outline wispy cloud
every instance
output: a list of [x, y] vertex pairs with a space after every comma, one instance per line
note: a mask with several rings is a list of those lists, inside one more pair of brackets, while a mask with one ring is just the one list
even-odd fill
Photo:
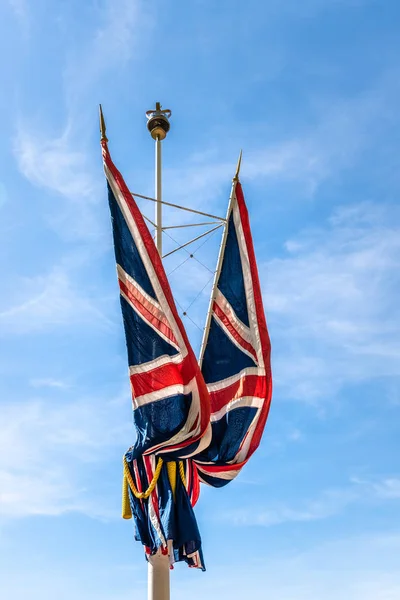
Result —
[[[208, 576], [196, 582], [192, 594], [195, 599], [209, 596], [227, 598], [237, 600], [243, 597], [276, 598], [280, 600], [335, 600], [339, 598], [347, 600], [396, 600], [400, 593], [399, 559], [400, 539], [399, 533], [396, 529], [393, 533], [382, 531], [331, 538], [318, 542], [311, 540], [299, 540], [296, 536], [292, 537], [282, 553], [281, 543], [265, 537], [255, 553], [247, 552], [242, 549], [232, 563], [227, 561], [226, 554], [221, 547]], [[184, 600], [190, 580], [189, 574], [183, 573], [184, 580], [177, 583], [175, 592], [177, 600]]]
[[[186, 204], [190, 201], [190, 206], [202, 210], [216, 210], [215, 206], [224, 191], [228, 193], [229, 189], [229, 184], [235, 172], [236, 164], [236, 157], [230, 162], [218, 159], [222, 154], [226, 154], [226, 149], [222, 143], [211, 162], [209, 150], [204, 150], [204, 159], [197, 153], [196, 160], [190, 159], [178, 167], [166, 169], [165, 174], [165, 195], [168, 200]], [[246, 178], [264, 180], [270, 180], [301, 181], [307, 190], [314, 191], [316, 184], [323, 176], [321, 161], [321, 157], [316, 154], [317, 149], [312, 147], [308, 140], [300, 139], [288, 139], [266, 144], [261, 148], [254, 147], [254, 141], [245, 153], [243, 169]], [[182, 215], [183, 220], [191, 218], [187, 215]], [[220, 216], [224, 216], [225, 205], [223, 212]]]
[[30, 278], [21, 278], [16, 286], [15, 296], [11, 301], [11, 306], [3, 307], [0, 311], [0, 321], [3, 333], [11, 333], [23, 334], [41, 331], [64, 326], [70, 327], [79, 323], [94, 324], [98, 326], [109, 327], [113, 324], [99, 308], [99, 298], [93, 299], [81, 291], [78, 285], [74, 284], [68, 271], [60, 267], [56, 267], [48, 274]]
[[396, 499], [400, 499], [400, 478], [391, 477], [376, 481], [371, 481], [355, 478], [354, 482], [360, 485], [362, 485], [378, 498], [384, 500]]
[[[69, 512], [82, 512], [91, 516], [104, 516], [110, 514], [110, 498], [114, 495], [103, 486], [102, 500], [99, 499], [96, 478], [107, 463], [106, 455], [119, 462], [115, 452], [124, 451], [123, 439], [127, 446], [132, 438], [131, 428], [123, 415], [122, 402], [118, 396], [113, 399], [94, 399], [83, 396], [79, 401], [67, 401], [63, 394], [63, 402], [59, 404], [55, 398], [51, 404], [40, 400], [34, 400], [2, 406], [2, 417], [0, 429], [0, 511], [3, 518], [20, 518], [35, 515], [57, 515]], [[127, 395], [124, 390], [123, 398], [125, 403]]]
[[400, 214], [395, 206], [364, 203], [336, 210], [325, 228], [307, 231], [286, 243], [286, 256], [270, 261], [261, 267], [265, 284], [264, 290], [266, 307], [269, 315], [272, 335], [275, 340], [275, 374], [277, 382], [289, 396], [312, 400], [334, 393], [344, 382], [365, 380], [379, 376], [400, 376], [400, 313], [397, 300], [400, 288], [399, 270], [400, 260]]
[[296, 503], [296, 507], [290, 507], [282, 504], [269, 507], [271, 508], [251, 506], [241, 509], [228, 510], [223, 517], [238, 526], [259, 526], [268, 527], [289, 522], [305, 522], [324, 519], [339, 513], [350, 503], [354, 501], [358, 496], [354, 489], [345, 489], [343, 490], [329, 490], [322, 493], [318, 499], [302, 502], [300, 501]]
[[287, 435], [287, 439], [290, 441], [295, 442], [299, 442], [303, 440], [304, 440], [304, 435], [300, 430], [295, 428]]
[[104, 195], [104, 188], [100, 167], [100, 151], [97, 156], [89, 153], [86, 143], [75, 143], [76, 131], [68, 124], [60, 135], [46, 137], [40, 130], [37, 122], [35, 128], [20, 116], [13, 146], [14, 155], [20, 172], [32, 185], [47, 191], [44, 215], [51, 227], [59, 233], [61, 238], [70, 239], [98, 240], [104, 233], [98, 212], [94, 207]]
[[58, 379], [48, 378], [35, 378], [30, 380], [30, 385], [35, 388], [47, 388], [68, 389], [70, 386], [70, 384], [64, 381]]
[[[100, 166], [100, 150], [95, 155], [91, 147], [91, 138], [94, 110], [99, 100], [99, 86], [104, 76], [111, 70], [121, 70], [127, 62], [137, 54], [138, 48], [142, 49], [144, 33], [152, 23], [144, 4], [139, 0], [108, 0], [93, 5], [90, 10], [91, 16], [98, 25], [89, 34], [70, 46], [65, 62], [63, 81], [67, 107], [67, 120], [54, 131], [46, 120], [46, 116], [22, 114], [18, 117], [14, 142], [14, 154], [20, 171], [30, 183], [63, 198], [64, 202], [56, 202], [48, 206], [49, 221], [66, 238], [96, 238], [102, 234], [99, 216], [92, 206], [103, 196], [104, 186]], [[69, 25], [64, 14], [59, 20], [66, 19], [65, 27]]]
[[[263, 600], [268, 597], [281, 600], [360, 600], [398, 600], [400, 593], [400, 535], [396, 529], [392, 534], [382, 531], [360, 535], [345, 536], [320, 542], [305, 540], [290, 539], [292, 547], [282, 552], [280, 543], [276, 544], [265, 539], [255, 553], [240, 550], [237, 555], [229, 558], [222, 542], [215, 552], [206, 574], [198, 577], [190, 570], [178, 567], [174, 581], [174, 599], [186, 600], [189, 588], [192, 600], [199, 600], [205, 597], [238, 600], [244, 597], [254, 597]], [[25, 573], [30, 582], [30, 600], [38, 600], [49, 597], [57, 584], [62, 590], [62, 600], [81, 595], [88, 596], [93, 592], [93, 582], [97, 582], [96, 599], [106, 600], [111, 596], [117, 600], [128, 600], [132, 594], [132, 580], [138, 597], [145, 595], [146, 585], [145, 578], [146, 570], [138, 555], [137, 569], [126, 567], [121, 578], [121, 568], [105, 562], [103, 567], [102, 558], [97, 552], [94, 559], [86, 553], [74, 562], [74, 578], [70, 574], [70, 570], [57, 565], [49, 572], [41, 562], [26, 565]], [[13, 600], [23, 600], [26, 596], [26, 587], [17, 568], [12, 567], [12, 576], [3, 588]]]
[[27, 0], [8, 0], [8, 3], [12, 10], [15, 16], [23, 28], [27, 28], [29, 20], [29, 12], [28, 7]]
[[326, 519], [341, 513], [351, 505], [364, 502], [377, 502], [385, 500], [395, 500], [400, 498], [400, 478], [393, 477], [373, 480], [362, 480], [358, 478], [352, 478], [351, 483], [348, 487], [326, 490], [319, 494], [317, 498], [306, 500], [297, 499], [295, 507], [282, 503], [271, 503], [271, 507], [259, 506], [250, 506], [238, 509], [228, 510], [218, 517], [233, 523], [238, 526], [259, 526], [268, 527], [290, 522], [306, 522]]
[[70, 138], [70, 132], [68, 128], [58, 137], [52, 139], [42, 138], [38, 132], [30, 132], [26, 125], [21, 123], [18, 127], [14, 145], [14, 150], [20, 171], [29, 181], [38, 186], [55, 192], [69, 199], [78, 199], [87, 202], [87, 198], [91, 198], [96, 187], [88, 163], [88, 156], [82, 151], [74, 148]]
[[152, 22], [148, 8], [142, 0], [106, 0], [100, 4], [96, 4], [96, 13], [92, 15], [96, 20], [98, 24], [88, 39], [84, 41], [80, 47], [72, 47], [68, 59], [64, 74], [64, 78], [69, 111], [79, 118], [77, 111], [85, 97], [92, 92], [99, 80], [112, 69], [119, 70], [132, 59], [143, 53], [143, 46], [147, 41]]
[[216, 210], [216, 203], [221, 201], [221, 194], [229, 191], [229, 182], [234, 173], [237, 156], [232, 153], [232, 148], [244, 148], [242, 171], [244, 180], [251, 180], [265, 191], [268, 184], [286, 184], [296, 185], [296, 196], [300, 201], [315, 197], [321, 185], [328, 180], [338, 178], [345, 170], [354, 166], [371, 148], [375, 147], [383, 132], [390, 133], [391, 124], [396, 120], [395, 107], [400, 95], [397, 72], [387, 72], [373, 87], [352, 97], [313, 98], [313, 123], [307, 127], [296, 127], [289, 133], [280, 131], [270, 132], [260, 145], [259, 130], [264, 124], [257, 121], [256, 126], [251, 122], [238, 124], [234, 135], [221, 136], [219, 130], [212, 138], [212, 145], [199, 149], [178, 166], [165, 169], [165, 198], [172, 201], [189, 202], [191, 206]]

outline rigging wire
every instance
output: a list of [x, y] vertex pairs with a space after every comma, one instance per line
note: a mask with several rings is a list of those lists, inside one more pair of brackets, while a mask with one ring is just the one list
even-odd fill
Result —
[[187, 314], [185, 315], [197, 328], [202, 333], [204, 329], [204, 327], [202, 328]]
[[214, 272], [210, 278], [209, 278], [207, 282], [196, 296], [191, 302], [186, 309], [186, 313], [188, 311], [197, 299], [198, 299], [205, 289], [207, 287], [214, 277]]
[[[196, 257], [194, 255], [211, 237], [215, 234], [216, 230], [209, 234], [209, 235], [196, 249], [191, 252], [185, 248], [181, 248], [189, 255], [190, 258], [194, 258], [198, 263], [211, 273], [215, 274], [215, 270], [213, 271], [206, 265], [203, 263]], [[163, 231], [165, 235], [166, 235], [173, 241], [178, 244], [180, 243], [172, 236], [167, 232]]]
[[177, 247], [166, 254], [165, 254], [161, 257], [164, 259], [182, 249], [199, 240], [200, 239], [205, 237], [209, 235], [216, 230], [222, 226], [222, 224], [218, 224], [217, 226], [201, 234], [193, 239], [190, 240], [183, 244], [181, 244]]
[[179, 308], [181, 309], [182, 313], [183, 316], [188, 318], [199, 330], [199, 331], [203, 332], [204, 328], [201, 328], [187, 313], [179, 302], [178, 302], [175, 297], [175, 301]]
[[[183, 317], [186, 317], [202, 334], [204, 330], [204, 327], [200, 327], [191, 317], [188, 313], [188, 311], [198, 299], [215, 275], [215, 270], [213, 271], [195, 256], [195, 253], [199, 251], [205, 244], [215, 233], [220, 228], [215, 228], [205, 239], [196, 249], [191, 252], [184, 247], [182, 248], [188, 255], [184, 260], [172, 269], [167, 275], [168, 277], [185, 264], [188, 260], [192, 258], [211, 274], [211, 276], [206, 283], [189, 304], [186, 309], [180, 304], [174, 294], [174, 299], [177, 305], [180, 309]], [[179, 242], [167, 231], [163, 230], [163, 233], [169, 237], [173, 242], [179, 245]]]
[[187, 262], [187, 261], [193, 256], [189, 255], [179, 264], [167, 274], [167, 278], [168, 277]]

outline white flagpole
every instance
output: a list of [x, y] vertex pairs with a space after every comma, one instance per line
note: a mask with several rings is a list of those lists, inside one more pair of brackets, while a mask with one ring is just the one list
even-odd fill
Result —
[[155, 144], [155, 198], [157, 202], [155, 204], [155, 222], [156, 226], [155, 231], [155, 243], [159, 254], [162, 256], [162, 185], [162, 144], [159, 136], [156, 137]]
[[[171, 110], [161, 110], [161, 104], [157, 102], [155, 110], [150, 110], [145, 113], [148, 119], [147, 126], [155, 143], [155, 245], [161, 257], [162, 255], [162, 140], [164, 140], [170, 128], [169, 119], [171, 115]], [[162, 554], [160, 550], [154, 555], [149, 557], [148, 564], [148, 600], [170, 600], [170, 562], [168, 554]]]

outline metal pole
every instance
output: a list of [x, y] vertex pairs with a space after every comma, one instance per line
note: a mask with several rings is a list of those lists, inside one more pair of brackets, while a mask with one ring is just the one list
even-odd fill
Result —
[[158, 135], [155, 141], [155, 197], [156, 201], [155, 208], [155, 243], [160, 256], [162, 256], [162, 185], [162, 147], [160, 139]]
[[155, 555], [149, 557], [148, 566], [148, 600], [170, 600], [170, 563], [168, 554], [164, 555], [159, 552]]
[[[155, 245], [161, 257], [162, 255], [162, 152], [161, 143], [169, 130], [170, 126], [168, 118], [171, 116], [171, 110], [161, 110], [161, 104], [157, 102], [156, 109], [150, 110], [145, 113], [148, 119], [147, 126], [155, 143], [155, 197], [156, 201], [155, 210]], [[149, 557], [148, 564], [148, 600], [170, 600], [170, 562], [168, 553], [164, 554], [159, 549], [156, 554]]]

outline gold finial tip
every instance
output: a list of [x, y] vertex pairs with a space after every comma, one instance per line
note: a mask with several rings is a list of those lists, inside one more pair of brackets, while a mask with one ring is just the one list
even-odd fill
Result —
[[242, 150], [240, 150], [240, 152], [237, 165], [236, 171], [235, 175], [233, 179], [234, 181], [238, 181], [239, 180], [239, 176], [241, 164], [242, 156]]
[[101, 141], [105, 141], [107, 142], [108, 140], [106, 136], [106, 127], [103, 113], [101, 104], [99, 104], [99, 113], [100, 125]]

